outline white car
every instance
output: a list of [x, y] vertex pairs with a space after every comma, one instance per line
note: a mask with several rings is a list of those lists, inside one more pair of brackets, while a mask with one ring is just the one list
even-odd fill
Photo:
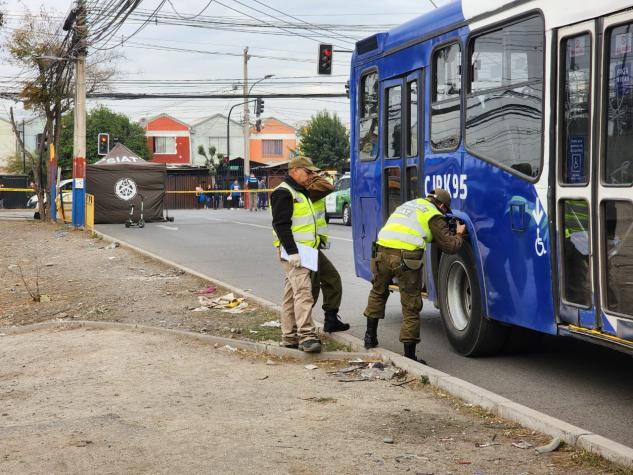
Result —
[[[72, 204], [72, 179], [65, 180], [60, 180], [60, 187], [62, 195], [62, 200], [64, 205], [68, 205]], [[38, 195], [32, 195], [27, 202], [27, 208], [38, 208]]]

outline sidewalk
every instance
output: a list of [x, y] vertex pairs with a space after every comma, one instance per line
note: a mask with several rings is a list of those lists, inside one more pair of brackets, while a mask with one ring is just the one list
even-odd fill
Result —
[[[4, 328], [54, 320], [72, 321], [85, 320], [121, 322], [262, 341], [279, 339], [278, 328], [260, 326], [279, 317], [248, 300], [243, 313], [230, 314], [218, 309], [193, 311], [200, 306], [196, 292], [208, 287], [208, 283], [82, 233], [42, 223], [4, 221], [0, 225], [0, 348], [0, 473], [122, 473], [239, 473], [256, 471], [263, 473], [452, 473], [474, 474], [627, 473], [596, 457], [565, 447], [549, 454], [537, 455], [533, 448], [519, 449], [511, 443], [546, 444], [549, 438], [490, 415], [475, 407], [465, 405], [418, 381], [354, 381], [333, 371], [351, 365], [346, 361], [315, 361], [316, 369], [305, 369], [306, 362], [284, 361], [201, 342], [182, 335], [124, 329], [89, 329], [45, 330], [11, 335]], [[25, 288], [24, 280], [34, 292], [36, 274], [42, 302], [34, 303]], [[224, 294], [219, 288], [211, 296]]]

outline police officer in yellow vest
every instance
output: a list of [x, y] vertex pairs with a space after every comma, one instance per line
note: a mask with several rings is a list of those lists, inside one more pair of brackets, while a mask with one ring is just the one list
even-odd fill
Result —
[[325, 215], [325, 197], [334, 190], [333, 184], [324, 176], [316, 174], [306, 183], [306, 188], [313, 203], [317, 220], [317, 231], [319, 239], [318, 271], [312, 273], [312, 291], [314, 302], [317, 302], [321, 289], [323, 293], [322, 307], [324, 312], [324, 331], [329, 333], [349, 330], [350, 325], [341, 321], [338, 313], [342, 298], [342, 283], [340, 275], [334, 265], [321, 250], [330, 248], [327, 223]]
[[367, 328], [364, 341], [366, 349], [378, 346], [377, 333], [378, 320], [385, 317], [385, 307], [389, 294], [389, 286], [396, 277], [398, 281], [403, 318], [400, 334], [400, 340], [404, 345], [404, 353], [406, 357], [416, 360], [416, 346], [420, 339], [420, 319], [419, 314], [422, 309], [422, 268], [424, 253], [427, 244], [432, 242], [445, 252], [453, 254], [459, 250], [463, 242], [463, 235], [466, 229], [464, 224], [457, 224], [456, 234], [452, 234], [443, 215], [450, 211], [451, 196], [446, 190], [436, 188], [424, 199], [415, 199], [404, 203], [397, 207], [379, 233], [375, 246], [375, 256], [371, 259], [372, 287], [364, 314], [367, 319]]
[[288, 175], [280, 185], [276, 187], [271, 196], [272, 221], [274, 237], [273, 243], [276, 247], [283, 246], [289, 256], [288, 260], [280, 260], [284, 270], [284, 292], [281, 318], [282, 346], [299, 349], [306, 352], [321, 352], [321, 346], [312, 317], [313, 300], [310, 270], [302, 266], [296, 242], [315, 248], [319, 248], [319, 238], [317, 230], [317, 219], [313, 204], [305, 187], [308, 181], [319, 170], [307, 157], [296, 157], [288, 163]]

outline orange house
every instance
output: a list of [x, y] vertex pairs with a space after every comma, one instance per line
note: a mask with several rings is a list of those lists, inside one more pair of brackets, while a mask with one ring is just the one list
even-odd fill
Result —
[[149, 120], [145, 123], [145, 135], [147, 139], [147, 145], [152, 155], [152, 161], [162, 163], [190, 164], [190, 126], [166, 114], [161, 114]]
[[255, 128], [251, 128], [250, 143], [250, 160], [257, 162], [269, 164], [277, 162], [287, 161], [291, 159], [291, 150], [296, 150], [297, 144], [296, 129], [293, 127], [275, 118], [262, 119], [262, 124], [261, 131], [257, 132]]

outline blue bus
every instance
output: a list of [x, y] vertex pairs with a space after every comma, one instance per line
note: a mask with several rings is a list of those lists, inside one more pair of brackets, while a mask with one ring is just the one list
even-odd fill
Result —
[[573, 336], [633, 353], [633, 6], [630, 1], [604, 0], [597, 2], [516, 0], [512, 1], [462, 0], [447, 5], [390, 30], [356, 42], [350, 78], [351, 124], [351, 181], [356, 275], [370, 280], [371, 245], [390, 213], [402, 202], [425, 195], [436, 186], [451, 192], [454, 214], [465, 222], [470, 236], [459, 255], [444, 255], [432, 244], [426, 252], [424, 272], [425, 292], [439, 309], [448, 340], [458, 353], [472, 356], [497, 352], [514, 326], [549, 334]]

